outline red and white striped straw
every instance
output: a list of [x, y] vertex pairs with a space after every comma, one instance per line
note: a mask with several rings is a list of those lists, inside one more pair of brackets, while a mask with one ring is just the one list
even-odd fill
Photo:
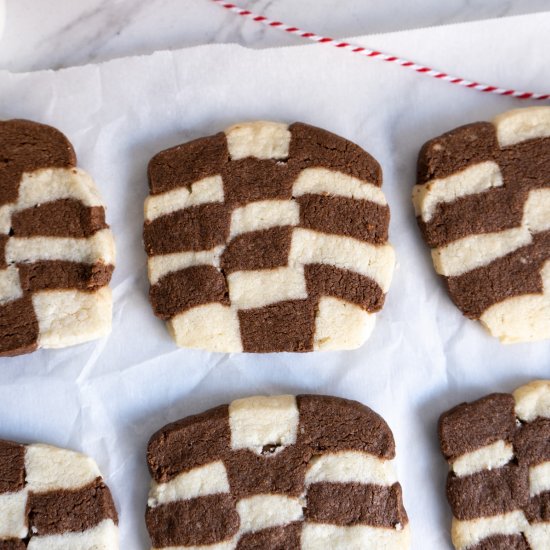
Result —
[[483, 92], [513, 97], [520, 99], [545, 100], [550, 98], [550, 93], [534, 93], [502, 88], [495, 86], [471, 81], [436, 70], [399, 57], [343, 41], [339, 41], [328, 37], [324, 37], [311, 32], [307, 32], [297, 27], [288, 25], [282, 22], [271, 20], [264, 16], [258, 15], [248, 10], [222, 0], [211, 0], [227, 10], [256, 22], [261, 23], [269, 27], [276, 28], [285, 32], [305, 38], [315, 42], [328, 45], [367, 57], [374, 58], [393, 63], [431, 77], [454, 84]]

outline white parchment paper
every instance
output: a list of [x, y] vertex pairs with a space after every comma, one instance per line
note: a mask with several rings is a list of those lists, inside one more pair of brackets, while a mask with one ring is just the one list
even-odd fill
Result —
[[[115, 304], [113, 330], [110, 338], [64, 350], [42, 350], [29, 356], [0, 360], [0, 437], [24, 441], [42, 441], [87, 452], [99, 462], [120, 511], [121, 549], [144, 549], [150, 546], [143, 519], [149, 480], [145, 462], [146, 440], [165, 423], [241, 396], [262, 393], [329, 393], [361, 401], [382, 415], [392, 427], [397, 443], [397, 466], [412, 527], [414, 550], [449, 549], [450, 516], [444, 495], [446, 467], [437, 447], [436, 422], [440, 413], [464, 399], [470, 400], [492, 391], [509, 391], [533, 378], [550, 376], [550, 343], [503, 346], [487, 335], [477, 323], [464, 319], [450, 301], [435, 273], [415, 222], [410, 199], [418, 150], [425, 140], [467, 122], [490, 119], [498, 113], [527, 103], [457, 88], [379, 61], [370, 60], [321, 45], [254, 51], [237, 46], [216, 45], [112, 61], [102, 65], [27, 74], [0, 73], [0, 118], [24, 117], [52, 124], [66, 133], [77, 150], [80, 166], [93, 175], [104, 197], [117, 244], [118, 259], [113, 281]], [[170, 339], [163, 323], [154, 317], [148, 303], [145, 259], [141, 239], [143, 202], [147, 194], [146, 165], [152, 155], [169, 146], [215, 132], [235, 122], [256, 119], [305, 122], [326, 128], [360, 144], [381, 162], [392, 216], [390, 235], [399, 261], [387, 301], [371, 339], [358, 351], [300, 355], [225, 355], [177, 349]], [[362, 38], [361, 43], [415, 59], [472, 79], [543, 92], [550, 89], [548, 46], [549, 13]]]

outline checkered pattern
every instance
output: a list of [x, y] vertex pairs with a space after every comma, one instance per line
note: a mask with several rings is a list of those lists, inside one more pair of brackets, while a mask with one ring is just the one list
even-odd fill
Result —
[[[15, 144], [0, 153], [5, 155], [7, 168], [23, 161], [17, 158], [18, 147], [29, 146], [27, 167], [24, 161], [12, 193], [13, 201], [0, 203], [0, 355], [15, 355], [31, 351], [39, 347], [63, 347], [87, 341], [104, 335], [110, 328], [112, 301], [108, 285], [114, 265], [114, 244], [112, 235], [105, 221], [105, 212], [95, 184], [87, 174], [74, 167], [72, 148], [64, 136], [54, 129], [26, 121], [9, 121], [0, 123], [0, 138], [11, 132], [16, 134]], [[55, 154], [58, 149], [70, 151], [62, 166], [48, 166], [48, 157], [43, 160], [44, 167], [33, 165], [33, 153], [48, 151], [49, 146]], [[4, 196], [8, 193], [8, 179], [4, 174]], [[32, 132], [43, 132], [45, 144]]]
[[[155, 190], [156, 178], [150, 166], [152, 193], [145, 206], [145, 235], [152, 300], [156, 314], [167, 321], [179, 345], [224, 351], [305, 351], [322, 348], [328, 340], [333, 348], [356, 347], [364, 341], [365, 333], [347, 342], [339, 332], [355, 332], [347, 325], [362, 326], [371, 314], [381, 309], [393, 270], [393, 251], [387, 243], [389, 213], [380, 185], [379, 173], [369, 181], [352, 173], [344, 165], [348, 151], [342, 146], [338, 165], [335, 159], [303, 161], [298, 169], [293, 167], [293, 128], [271, 123], [252, 123], [237, 126], [239, 132], [229, 129], [223, 134], [193, 142], [159, 154], [152, 161], [153, 166], [166, 156], [163, 178], [174, 177], [174, 183], [169, 190]], [[216, 149], [225, 160], [210, 169], [195, 170], [192, 162]], [[295, 330], [296, 334], [280, 344], [267, 341], [270, 334]], [[261, 134], [254, 124], [267, 125], [277, 131]], [[352, 147], [359, 147], [315, 128], [311, 140], [319, 131]], [[265, 349], [254, 349], [259, 335], [266, 340]], [[320, 317], [324, 312], [332, 318], [332, 323]], [[362, 151], [361, 155], [376, 163], [368, 154]], [[320, 325], [325, 326], [326, 334], [320, 334]], [[298, 318], [307, 325], [298, 327]]]
[[413, 198], [420, 227], [431, 250], [436, 271], [444, 277], [452, 298], [464, 314], [473, 319], [479, 319], [493, 334], [506, 343], [550, 338], [550, 198], [550, 107], [515, 110], [504, 114], [491, 123], [477, 123], [461, 127], [426, 143], [419, 155], [419, 180], [414, 189]]
[[[447, 493], [453, 512], [452, 536], [455, 547], [459, 550], [486, 548], [545, 550], [550, 542], [550, 452], [548, 445], [550, 430], [550, 381], [538, 381], [519, 388], [512, 395], [494, 394], [478, 401], [453, 409], [441, 417], [440, 428], [442, 449], [449, 462], [451, 470], [447, 483]], [[464, 430], [457, 444], [449, 434], [456, 429]]]
[[[342, 399], [319, 396], [280, 396], [268, 398], [247, 398], [165, 427], [150, 439], [148, 455], [149, 466], [154, 477], [147, 512], [147, 521], [154, 548], [182, 547], [231, 548], [319, 548], [319, 541], [335, 549], [357, 547], [400, 549], [409, 547], [408, 519], [402, 505], [401, 488], [395, 477], [391, 460], [394, 455], [393, 438], [385, 422], [368, 408]], [[200, 521], [199, 517], [206, 508], [214, 512]], [[160, 462], [169, 473], [169, 477], [159, 469]], [[182, 526], [182, 531], [176, 535], [174, 525]], [[339, 432], [330, 435], [337, 423]], [[214, 436], [217, 444], [209, 443]]]
[[118, 549], [118, 520], [109, 490], [103, 483], [97, 465], [89, 458], [74, 452], [43, 445], [22, 445], [0, 440], [0, 472], [2, 476], [0, 483], [0, 548], [77, 548], [98, 548], [113, 550]]

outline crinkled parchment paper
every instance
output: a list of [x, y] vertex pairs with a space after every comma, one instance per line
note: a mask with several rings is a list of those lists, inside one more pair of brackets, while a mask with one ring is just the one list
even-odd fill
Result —
[[[231, 45], [212, 45], [64, 70], [21, 74], [0, 73], [0, 118], [23, 117], [49, 123], [63, 130], [75, 145], [81, 167], [92, 173], [105, 199], [119, 254], [113, 284], [115, 302], [113, 331], [109, 338], [65, 350], [42, 350], [29, 356], [0, 360], [0, 437], [24, 441], [42, 441], [83, 451], [97, 458], [120, 510], [121, 548], [132, 550], [150, 546], [143, 520], [149, 481], [144, 455], [149, 435], [166, 423], [240, 396], [262, 393], [328, 393], [360, 400], [381, 414], [391, 424], [397, 443], [397, 466], [412, 527], [414, 550], [449, 548], [450, 516], [443, 492], [447, 466], [437, 450], [436, 422], [440, 413], [458, 402], [494, 391], [509, 391], [532, 378], [550, 376], [550, 343], [503, 346], [487, 335], [477, 323], [466, 320], [451, 303], [433, 269], [417, 228], [410, 199], [418, 150], [425, 140], [464, 123], [492, 118], [496, 113], [528, 103], [458, 88], [389, 64], [318, 45], [257, 51]], [[143, 201], [147, 194], [146, 165], [151, 156], [164, 148], [215, 132], [233, 123], [251, 119], [297, 120], [323, 127], [360, 144], [382, 163], [385, 189], [392, 212], [390, 236], [397, 253], [398, 264], [386, 304], [371, 339], [358, 351], [300, 355], [225, 355], [177, 349], [148, 305], [145, 260], [141, 239]], [[542, 92], [550, 89], [548, 46], [549, 13], [359, 38], [361, 43], [426, 63], [471, 79]]]

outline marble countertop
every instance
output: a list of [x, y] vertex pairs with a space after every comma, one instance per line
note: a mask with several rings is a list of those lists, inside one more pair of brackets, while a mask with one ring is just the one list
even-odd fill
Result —
[[[4, 33], [0, 41], [0, 68], [18, 72], [42, 69], [53, 69], [101, 61], [123, 56], [145, 54], [162, 49], [173, 49], [207, 43], [234, 42], [253, 47], [267, 47], [302, 43], [302, 39], [253, 23], [226, 11], [208, 0], [12, 0], [6, 0], [6, 17]], [[415, 0], [414, 4], [396, 0], [234, 0], [240, 5], [267, 16], [320, 33], [337, 37], [372, 34], [413, 28], [550, 10], [550, 0]], [[0, 0], [0, 13], [4, 0]]]

